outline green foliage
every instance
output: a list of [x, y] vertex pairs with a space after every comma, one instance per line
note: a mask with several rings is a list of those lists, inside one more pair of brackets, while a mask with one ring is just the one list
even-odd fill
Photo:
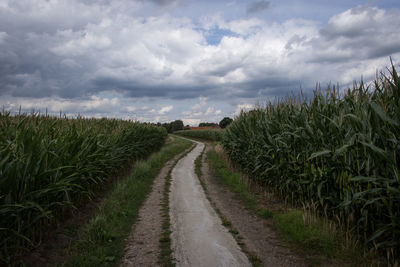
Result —
[[8, 112], [0, 112], [0, 119], [0, 260], [5, 262], [10, 261], [15, 252], [40, 240], [41, 234], [49, 224], [73, 206], [75, 202], [88, 198], [95, 187], [99, 188], [111, 175], [116, 173], [127, 162], [145, 157], [162, 146], [167, 136], [165, 129], [135, 122], [118, 120], [76, 118], [78, 119], [56, 118], [47, 116], [31, 115], [10, 116]]
[[224, 117], [219, 123], [219, 126], [223, 129], [227, 127], [227, 126], [233, 122], [233, 119], [232, 119], [228, 117]]
[[217, 126], [219, 125], [215, 123], [213, 123], [205, 122], [201, 122], [199, 125], [199, 127], [203, 127], [214, 126], [212, 127]]
[[388, 253], [394, 259], [400, 255], [400, 177], [399, 173], [400, 161], [399, 151], [400, 147], [400, 81], [394, 66], [389, 77], [382, 74], [374, 83], [374, 89], [366, 86], [362, 83], [349, 90], [342, 96], [333, 88], [328, 88], [325, 94], [319, 91], [315, 92], [314, 98], [309, 101], [299, 98], [286, 98], [274, 104], [270, 103], [264, 108], [259, 108], [249, 112], [242, 112], [226, 130], [223, 139], [224, 148], [233, 162], [237, 164], [255, 180], [260, 184], [273, 189], [281, 196], [299, 204], [312, 201], [318, 202], [321, 213], [325, 210], [328, 216], [339, 219], [341, 223], [370, 245]]
[[182, 120], [176, 120], [169, 123], [165, 123], [161, 125], [166, 129], [168, 133], [173, 133], [171, 132], [179, 131], [184, 129], [184, 125]]
[[310, 255], [314, 251], [321, 251], [325, 255], [332, 257], [336, 257], [341, 256], [337, 253], [341, 252], [339, 240], [335, 238], [335, 236], [327, 232], [326, 231], [322, 223], [319, 224], [315, 223], [311, 225], [309, 224], [305, 224], [303, 220], [303, 213], [298, 210], [293, 210], [285, 213], [276, 214], [274, 218], [274, 225], [284, 237], [294, 242], [300, 247], [309, 251]]
[[175, 134], [186, 137], [191, 138], [210, 141], [221, 141], [223, 136], [224, 132], [223, 130], [182, 130], [184, 131], [180, 131], [173, 133]]

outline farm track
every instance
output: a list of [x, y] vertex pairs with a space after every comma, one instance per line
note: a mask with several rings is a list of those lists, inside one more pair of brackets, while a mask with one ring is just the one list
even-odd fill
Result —
[[[171, 239], [172, 243], [173, 257], [177, 266], [251, 266], [249, 261], [236, 242], [231, 233], [223, 226], [221, 220], [207, 198], [198, 178], [194, 172], [194, 161], [204, 148], [204, 143], [196, 142], [197, 146], [192, 151], [179, 161], [171, 172], [172, 180], [170, 196]], [[246, 249], [261, 259], [263, 266], [306, 266], [306, 262], [289, 248], [280, 240], [264, 221], [247, 209], [237, 200], [232, 192], [217, 183], [209, 169], [206, 159], [206, 152], [202, 159], [202, 177], [200, 178], [207, 188], [207, 195], [222, 215], [231, 222], [233, 227], [238, 230]], [[169, 171], [178, 157], [178, 156], [166, 164], [154, 182], [152, 191], [139, 212], [139, 219], [132, 229], [125, 251], [125, 255], [119, 266], [159, 266], [158, 257], [160, 252], [159, 241], [162, 235], [162, 216], [161, 207], [164, 184]], [[209, 150], [207, 145], [205, 152]]]
[[197, 146], [185, 157], [178, 162], [172, 172], [172, 180], [170, 196], [171, 237], [172, 241], [173, 257], [177, 266], [251, 266], [246, 256], [241, 250], [233, 237], [226, 228], [222, 226], [222, 222], [208, 200], [198, 179], [194, 172], [194, 161], [200, 154], [204, 147], [204, 143], [196, 142]]

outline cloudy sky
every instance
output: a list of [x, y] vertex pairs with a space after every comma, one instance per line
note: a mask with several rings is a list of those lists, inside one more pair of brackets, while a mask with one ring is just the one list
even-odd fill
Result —
[[301, 90], [311, 93], [318, 81], [322, 87], [330, 83], [338, 84], [343, 88], [361, 79], [371, 80], [376, 73], [389, 65], [390, 55], [397, 65], [400, 61], [400, 2], [396, 0], [335, 0], [273, 0], [267, 1], [171, 0], [0, 0], [0, 108], [14, 112], [21, 108], [26, 111], [47, 109], [49, 113], [64, 113], [71, 116], [79, 114], [91, 117], [114, 117], [144, 121], [163, 122], [180, 119], [186, 124], [195, 125], [203, 121], [218, 122], [225, 116], [234, 117], [239, 110]]

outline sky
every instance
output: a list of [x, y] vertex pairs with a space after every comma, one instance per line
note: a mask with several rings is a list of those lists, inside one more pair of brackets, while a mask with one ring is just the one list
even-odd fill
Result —
[[400, 62], [400, 0], [349, 1], [345, 0], [272, 0], [268, 1], [168, 0], [0, 0], [0, 108], [15, 113], [20, 109], [26, 112], [37, 111], [74, 116], [122, 118], [150, 122], [167, 122], [181, 118], [185, 124], [196, 126], [201, 122], [218, 122], [225, 116], [235, 118], [240, 112], [290, 94], [311, 95], [317, 83], [323, 88], [330, 84], [338, 84], [343, 90], [357, 81], [371, 81], [379, 71], [384, 71], [390, 64], [390, 56], [397, 67]]

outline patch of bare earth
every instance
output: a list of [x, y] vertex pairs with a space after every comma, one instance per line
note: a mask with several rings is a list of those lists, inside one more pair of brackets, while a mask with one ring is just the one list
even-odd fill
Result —
[[267, 221], [259, 218], [250, 210], [244, 207], [231, 191], [218, 183], [216, 179], [210, 171], [206, 158], [207, 153], [211, 148], [208, 144], [203, 155], [202, 162], [202, 179], [206, 186], [209, 197], [213, 201], [224, 217], [231, 222], [233, 227], [238, 230], [239, 234], [243, 237], [243, 241], [247, 249], [261, 259], [264, 266], [307, 266], [306, 262], [287, 246], [283, 241], [278, 238], [273, 230], [268, 226]]

